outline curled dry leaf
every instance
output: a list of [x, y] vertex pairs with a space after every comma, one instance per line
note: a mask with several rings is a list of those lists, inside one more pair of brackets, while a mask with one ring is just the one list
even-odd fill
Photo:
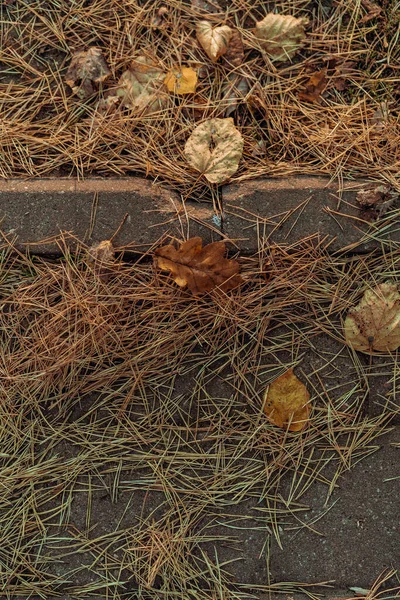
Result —
[[355, 349], [365, 353], [370, 353], [374, 351], [395, 351], [400, 345], [400, 296], [397, 283], [387, 282], [365, 291], [364, 295], [359, 304], [349, 310], [344, 323], [344, 331], [347, 344]]
[[398, 199], [400, 194], [388, 185], [380, 184], [372, 187], [365, 188], [358, 191], [356, 197], [361, 209], [361, 217], [365, 220], [370, 222], [375, 221], [384, 215]]
[[163, 109], [166, 105], [168, 100], [167, 88], [164, 84], [165, 74], [153, 59], [146, 56], [140, 56], [132, 62], [130, 68], [123, 73], [118, 83], [117, 95], [121, 98], [122, 104], [136, 112], [147, 115]]
[[93, 94], [96, 88], [93, 83], [97, 84], [103, 82], [111, 73], [100, 48], [92, 47], [87, 50], [78, 51], [74, 53], [65, 77], [66, 83], [72, 88], [73, 92], [83, 99]]
[[228, 46], [233, 33], [231, 28], [227, 26], [214, 27], [209, 21], [200, 21], [196, 27], [196, 38], [211, 61], [215, 62], [223, 55], [227, 52]]
[[260, 44], [273, 60], [278, 61], [285, 61], [291, 59], [297, 52], [302, 45], [305, 38], [305, 32], [304, 28], [307, 21], [303, 18], [296, 18], [292, 16], [270, 13], [261, 21], [256, 23], [256, 28], [254, 33]]
[[309, 405], [310, 395], [304, 384], [297, 378], [292, 369], [289, 370], [272, 382], [267, 389], [264, 398], [264, 402], [263, 409], [271, 423], [279, 427], [284, 428], [288, 427], [289, 431], [301, 431], [309, 420]]
[[165, 84], [170, 92], [172, 92], [181, 95], [194, 93], [196, 89], [197, 83], [197, 75], [196, 71], [191, 68], [187, 67], [177, 67], [168, 73], [165, 79]]
[[232, 32], [228, 47], [223, 59], [231, 65], [235, 66], [239, 66], [243, 63], [244, 59], [244, 48], [243, 44], [242, 37], [238, 29], [234, 28]]
[[169, 11], [167, 7], [167, 6], [162, 5], [158, 10], [156, 14], [151, 22], [151, 27], [158, 29], [162, 28], [165, 24], [167, 18], [169, 14]]
[[202, 240], [199, 236], [183, 242], [178, 250], [172, 244], [161, 247], [155, 251], [155, 258], [157, 265], [161, 270], [170, 272], [175, 282], [181, 287], [187, 287], [195, 295], [204, 294], [219, 286], [221, 290], [227, 291], [236, 287], [243, 281], [239, 273], [240, 267], [237, 261], [225, 258], [226, 249], [224, 242], [215, 242], [202, 247]]
[[243, 150], [243, 140], [242, 136], [235, 126], [232, 118], [220, 119], [216, 118], [205, 121], [196, 127], [187, 141], [185, 147], [185, 154], [189, 164], [204, 175], [209, 182], [219, 184], [224, 182], [237, 171]]
[[327, 68], [324, 68], [311, 74], [305, 84], [305, 91], [299, 92], [299, 99], [313, 103], [318, 103], [321, 94], [326, 87], [327, 83]]
[[94, 272], [98, 277], [104, 281], [107, 281], [112, 273], [112, 266], [115, 261], [115, 251], [111, 240], [104, 240], [96, 244], [95, 244], [88, 249], [88, 261], [93, 267]]

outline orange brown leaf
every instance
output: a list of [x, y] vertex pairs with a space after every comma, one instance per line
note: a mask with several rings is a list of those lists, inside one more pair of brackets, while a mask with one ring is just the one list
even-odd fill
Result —
[[178, 250], [172, 244], [161, 247], [155, 251], [155, 258], [157, 265], [161, 270], [170, 272], [175, 282], [181, 287], [186, 287], [196, 296], [210, 291], [218, 286], [222, 291], [227, 291], [236, 287], [243, 281], [239, 273], [240, 267], [237, 261], [225, 257], [226, 248], [224, 242], [220, 241], [209, 244], [203, 247], [201, 237], [194, 237], [182, 243]]
[[263, 409], [271, 423], [279, 427], [284, 428], [288, 427], [289, 431], [298, 431], [302, 430], [308, 421], [310, 412], [309, 405], [310, 394], [304, 384], [297, 378], [292, 369], [290, 369], [272, 382], [265, 393]]
[[310, 75], [308, 80], [305, 84], [305, 91], [299, 92], [299, 99], [314, 103], [318, 102], [321, 94], [326, 87], [327, 83], [327, 67], [315, 72]]

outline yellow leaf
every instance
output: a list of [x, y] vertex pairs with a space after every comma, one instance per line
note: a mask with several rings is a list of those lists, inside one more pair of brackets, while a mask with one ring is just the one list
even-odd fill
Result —
[[192, 68], [186, 67], [178, 67], [168, 73], [164, 82], [170, 92], [182, 95], [185, 94], [190, 94], [195, 92], [197, 83], [197, 73]]
[[374, 351], [395, 351], [400, 345], [400, 295], [396, 283], [387, 282], [379, 285], [372, 289], [366, 290], [363, 297], [358, 305], [350, 309], [345, 319], [344, 328], [346, 342], [356, 350], [368, 353]]
[[263, 409], [271, 423], [282, 428], [289, 428], [289, 431], [299, 431], [305, 427], [309, 417], [309, 403], [310, 395], [306, 387], [294, 374], [293, 369], [289, 369], [288, 371], [273, 381], [267, 389], [265, 395]]
[[223, 55], [227, 52], [228, 46], [233, 33], [232, 29], [230, 27], [226, 26], [213, 27], [211, 22], [206, 21], [200, 21], [196, 27], [196, 33], [197, 39], [209, 58], [214, 62], [215, 62]]
[[285, 61], [291, 59], [296, 53], [301, 46], [305, 36], [304, 27], [307, 21], [302, 18], [296, 18], [292, 16], [270, 13], [261, 21], [256, 23], [256, 28], [254, 32], [260, 44], [271, 57], [275, 61]]
[[235, 126], [232, 118], [220, 119], [216, 118], [205, 121], [196, 127], [187, 141], [184, 149], [187, 160], [192, 167], [199, 171], [212, 183], [222, 183], [237, 171], [243, 150], [243, 137]]

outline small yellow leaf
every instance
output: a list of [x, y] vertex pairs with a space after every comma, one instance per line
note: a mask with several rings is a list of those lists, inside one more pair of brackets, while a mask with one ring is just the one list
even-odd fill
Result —
[[292, 368], [272, 382], [265, 393], [263, 409], [271, 423], [279, 427], [284, 428], [288, 426], [289, 431], [298, 431], [302, 430], [308, 421], [310, 412], [309, 405], [310, 394], [305, 386], [294, 374], [293, 369]]
[[346, 342], [356, 350], [366, 353], [374, 351], [395, 351], [400, 345], [400, 295], [397, 283], [386, 282], [365, 291], [363, 298], [357, 306], [350, 309], [345, 319], [344, 328]]
[[307, 21], [303, 18], [298, 18], [288, 15], [270, 13], [261, 21], [256, 23], [256, 28], [254, 32], [260, 44], [271, 57], [275, 61], [285, 61], [291, 59], [296, 53], [301, 46], [305, 36], [304, 27]]
[[201, 21], [197, 24], [196, 31], [196, 37], [205, 52], [210, 59], [215, 62], [223, 55], [227, 52], [228, 48], [233, 32], [230, 27], [226, 26], [213, 27], [211, 22], [206, 21]]
[[182, 95], [186, 94], [190, 94], [195, 92], [197, 83], [197, 73], [192, 68], [186, 67], [178, 67], [172, 70], [168, 73], [164, 82], [170, 92]]

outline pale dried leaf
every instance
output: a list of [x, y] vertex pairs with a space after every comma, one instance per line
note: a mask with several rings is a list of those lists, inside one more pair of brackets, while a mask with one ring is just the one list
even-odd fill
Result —
[[310, 395], [304, 384], [297, 378], [292, 369], [290, 369], [272, 382], [267, 389], [264, 398], [263, 409], [269, 420], [275, 425], [282, 428], [287, 428], [291, 431], [300, 431], [307, 424], [309, 417], [309, 405]]
[[228, 46], [233, 33], [231, 28], [227, 26], [221, 26], [215, 27], [208, 21], [200, 21], [196, 27], [196, 38], [211, 61], [215, 62], [223, 55], [227, 52]]
[[190, 165], [204, 175], [209, 182], [221, 184], [237, 171], [243, 150], [243, 139], [240, 133], [235, 126], [232, 118], [221, 119], [215, 118], [204, 122], [196, 127], [187, 141], [185, 147], [185, 155]]
[[305, 32], [304, 28], [307, 21], [303, 18], [296, 18], [292, 16], [270, 13], [261, 21], [256, 23], [256, 28], [254, 33], [260, 44], [263, 48], [271, 57], [274, 61], [285, 61], [291, 59], [297, 52], [302, 45], [305, 38]]
[[132, 63], [129, 69], [123, 73], [118, 83], [117, 95], [121, 98], [123, 105], [143, 115], [147, 115], [163, 109], [166, 105], [168, 101], [168, 96], [167, 89], [164, 83], [165, 74], [153, 59], [146, 56], [138, 56]]
[[202, 240], [199, 236], [183, 242], [178, 250], [172, 244], [161, 247], [155, 251], [155, 259], [158, 267], [162, 270], [170, 272], [175, 282], [181, 287], [188, 287], [194, 295], [206, 293], [218, 286], [222, 291], [227, 291], [236, 287], [243, 281], [239, 273], [240, 267], [237, 261], [225, 258], [226, 249], [224, 242], [215, 242], [202, 247]]
[[78, 51], [74, 53], [65, 77], [66, 83], [72, 88], [73, 92], [83, 98], [90, 96], [96, 89], [93, 83], [102, 83], [111, 73], [100, 48], [92, 47], [87, 50]]
[[194, 93], [197, 85], [197, 75], [196, 71], [188, 67], [176, 67], [168, 73], [165, 79], [165, 84], [170, 92], [172, 92], [181, 95]]
[[250, 88], [249, 80], [246, 77], [237, 75], [234, 73], [229, 76], [227, 85], [224, 89], [222, 95], [222, 100], [221, 104], [226, 107], [224, 114], [225, 117], [229, 117], [236, 109], [240, 100], [242, 100], [247, 94]]
[[395, 351], [400, 345], [400, 296], [397, 283], [387, 282], [365, 291], [364, 295], [359, 304], [349, 310], [344, 323], [344, 331], [347, 344], [355, 349], [365, 353], [370, 353], [374, 351]]

